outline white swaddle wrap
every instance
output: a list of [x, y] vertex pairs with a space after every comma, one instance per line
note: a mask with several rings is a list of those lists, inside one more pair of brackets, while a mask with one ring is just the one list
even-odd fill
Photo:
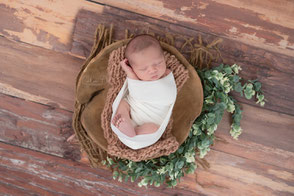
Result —
[[120, 140], [127, 146], [133, 149], [138, 149], [146, 147], [151, 145], [158, 141], [165, 130], [171, 116], [173, 107], [175, 103], [177, 94], [177, 89], [174, 77], [172, 71], [166, 76], [154, 81], [147, 81], [135, 80], [127, 78], [119, 93], [115, 99], [112, 106], [112, 111], [111, 122], [113, 118], [116, 113], [118, 106], [121, 100], [124, 99], [129, 103], [132, 122], [134, 126], [141, 125], [148, 122], [152, 122], [157, 124], [161, 127], [155, 132], [150, 134], [138, 135], [131, 137], [127, 136], [111, 123], [111, 127]]

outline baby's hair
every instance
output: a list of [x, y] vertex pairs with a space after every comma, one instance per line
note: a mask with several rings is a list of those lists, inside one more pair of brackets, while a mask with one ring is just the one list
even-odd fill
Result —
[[156, 38], [151, 35], [147, 34], [141, 34], [133, 37], [128, 43], [125, 50], [125, 58], [130, 59], [131, 54], [142, 51], [143, 50], [151, 46], [157, 48], [163, 53], [161, 46], [159, 42]]

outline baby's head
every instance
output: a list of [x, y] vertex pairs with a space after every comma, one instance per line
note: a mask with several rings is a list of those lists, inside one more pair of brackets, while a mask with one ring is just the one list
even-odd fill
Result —
[[128, 60], [130, 65], [135, 73], [139, 79], [147, 81], [156, 80], [160, 78], [165, 74], [166, 70], [166, 64], [162, 49], [160, 45], [159, 41], [152, 36], [147, 34], [143, 34], [136, 36], [128, 42], [125, 52], [125, 56]]

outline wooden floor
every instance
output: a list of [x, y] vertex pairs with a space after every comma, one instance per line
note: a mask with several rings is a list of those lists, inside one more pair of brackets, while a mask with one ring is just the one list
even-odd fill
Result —
[[[286, 0], [277, 1], [267, 0], [262, 1], [220, 0], [184, 0], [180, 1], [170, 0], [137, 1], [123, 0], [97, 0], [93, 1], [75, 0], [45, 0], [41, 1], [29, 0], [25, 1], [15, 0], [13, 1], [0, 1], [0, 169], [0, 195], [158, 195], [294, 195], [294, 37], [294, 2]], [[238, 141], [232, 139], [229, 135], [230, 116], [226, 113], [217, 131], [217, 135], [226, 141], [216, 141], [207, 158], [211, 165], [210, 169], [197, 168], [195, 174], [187, 175], [176, 188], [159, 187], [141, 188], [130, 182], [120, 182], [113, 180], [111, 172], [103, 168], [93, 169], [81, 161], [79, 146], [65, 142], [73, 132], [71, 125], [73, 112], [75, 79], [81, 66], [91, 49], [95, 29], [100, 22], [107, 25], [113, 23], [115, 27], [114, 39], [123, 39], [126, 27], [133, 33], [139, 33], [143, 30], [149, 30], [161, 35], [168, 33], [196, 38], [200, 34], [208, 42], [219, 37], [223, 39], [221, 52], [226, 63], [237, 63], [243, 67], [242, 76], [246, 79], [258, 79], [262, 82], [267, 102], [264, 108], [259, 107], [252, 101], [248, 101], [236, 94], [236, 98], [242, 103], [243, 115], [241, 125], [244, 130]], [[176, 46], [181, 46], [181, 40], [176, 40]]]

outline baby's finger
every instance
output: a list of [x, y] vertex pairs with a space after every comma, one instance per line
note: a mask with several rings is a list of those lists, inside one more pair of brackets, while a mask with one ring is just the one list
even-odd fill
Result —
[[122, 66], [126, 66], [127, 65], [125, 61], [121, 61], [120, 64]]
[[124, 59], [119, 62], [126, 62], [127, 60], [127, 58], [124, 58]]
[[128, 65], [129, 65], [129, 63], [128, 59], [125, 58], [124, 62]]
[[128, 76], [135, 74], [134, 73], [132, 69], [126, 66], [126, 67], [123, 68], [123, 69]]
[[124, 63], [121, 64], [121, 65], [124, 70], [132, 71], [132, 68], [126, 64]]

